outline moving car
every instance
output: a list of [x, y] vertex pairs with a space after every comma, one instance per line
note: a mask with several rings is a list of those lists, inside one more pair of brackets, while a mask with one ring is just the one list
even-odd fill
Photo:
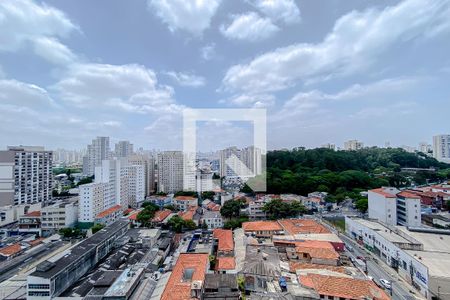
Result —
[[391, 282], [385, 279], [380, 279], [380, 282], [382, 286], [386, 289], [390, 290], [391, 288]]

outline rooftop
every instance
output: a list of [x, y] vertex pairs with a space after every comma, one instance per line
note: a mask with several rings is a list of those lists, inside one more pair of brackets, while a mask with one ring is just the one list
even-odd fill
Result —
[[106, 217], [112, 214], [113, 213], [118, 211], [122, 209], [122, 206], [120, 205], [116, 205], [114, 206], [109, 208], [99, 213], [96, 217], [98, 219]]
[[174, 198], [175, 200], [182, 201], [188, 201], [197, 200], [197, 198], [190, 196], [178, 196]]
[[36, 270], [29, 275], [44, 278], [50, 278], [54, 276], [71, 265], [71, 264], [90, 251], [96, 248], [101, 243], [113, 236], [117, 234], [117, 232], [128, 226], [128, 221], [123, 220], [119, 220], [102, 229], [90, 237], [77, 244], [68, 250], [63, 257], [56, 256], [37, 265]]
[[234, 270], [236, 267], [236, 265], [234, 257], [221, 257], [217, 258], [216, 266], [216, 270]]
[[252, 222], [245, 222], [241, 225], [245, 232], [246, 231], [282, 231], [283, 229], [279, 224], [278, 222], [274, 221], [256, 221]]
[[371, 229], [376, 232], [385, 239], [393, 243], [407, 244], [412, 242], [401, 236], [394, 231], [392, 229], [385, 226], [378, 222], [364, 219], [354, 218], [351, 220], [357, 222], [366, 227]]
[[376, 188], [378, 189], [373, 189], [368, 191], [371, 192], [376, 193], [385, 197], [386, 198], [396, 198], [396, 193], [394, 193], [389, 190], [385, 188]]
[[378, 287], [370, 280], [365, 280], [341, 277], [312, 274], [301, 276], [299, 276], [299, 282], [305, 286], [314, 289], [319, 294], [328, 296], [351, 299], [368, 299], [366, 298], [381, 300], [387, 300], [391, 298], [382, 290]]
[[30, 212], [26, 214], [23, 216], [21, 217], [39, 217], [41, 216], [41, 212], [39, 211], [33, 211], [31, 212]]
[[191, 286], [194, 281], [204, 281], [209, 262], [209, 255], [201, 253], [182, 253], [179, 257], [168, 281], [160, 300], [187, 300], [191, 299]]
[[152, 220], [154, 222], [161, 222], [165, 220], [172, 212], [172, 211], [168, 209], [163, 209], [165, 210], [160, 210], [156, 212]]
[[414, 193], [409, 191], [403, 191], [397, 194], [397, 196], [399, 196], [403, 198], [417, 199], [421, 199], [421, 197]]
[[289, 241], [300, 241], [307, 240], [324, 241], [336, 243], [342, 243], [342, 241], [336, 234], [332, 233], [306, 233], [304, 234], [285, 235], [283, 236], [273, 236], [274, 241], [278, 240], [280, 241], [284, 240]]
[[0, 255], [7, 256], [7, 257], [18, 253], [22, 251], [22, 248], [20, 244], [18, 243], [14, 244], [13, 244], [0, 249]]
[[412, 256], [418, 261], [426, 266], [428, 269], [429, 276], [443, 277], [447, 278], [450, 277], [449, 273], [450, 265], [450, 253], [446, 253], [427, 251], [420, 251], [406, 250], [407, 253]]
[[327, 228], [313, 220], [309, 219], [285, 219], [277, 221], [283, 228], [286, 232], [286, 233], [291, 235], [303, 233], [314, 233], [318, 234], [327, 233], [331, 233]]
[[232, 251], [234, 250], [234, 246], [233, 233], [231, 230], [219, 229], [215, 229], [213, 232], [213, 237], [218, 240], [218, 251]]
[[291, 261], [289, 262], [290, 272], [294, 273], [298, 270], [317, 270], [315, 269], [324, 270], [328, 270], [340, 273], [345, 273], [345, 267], [341, 266], [337, 266], [325, 265], [308, 263]]
[[310, 258], [326, 259], [330, 259], [335, 260], [339, 259], [339, 255], [334, 249], [326, 248], [315, 247], [301, 246], [297, 246], [294, 250], [298, 253], [307, 253], [312, 257]]

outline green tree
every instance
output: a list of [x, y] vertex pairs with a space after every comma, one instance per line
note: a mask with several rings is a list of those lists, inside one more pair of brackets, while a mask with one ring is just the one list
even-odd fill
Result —
[[306, 210], [304, 206], [298, 202], [294, 202], [290, 203], [284, 202], [280, 199], [275, 199], [268, 202], [264, 205], [262, 209], [266, 214], [268, 218], [273, 219], [278, 219], [290, 217], [296, 217], [301, 214], [303, 214]]
[[105, 227], [105, 225], [98, 223], [94, 225], [91, 229], [93, 234], [94, 234], [99, 231]]
[[220, 212], [223, 217], [228, 218], [239, 217], [241, 208], [245, 207], [245, 200], [241, 199], [237, 199], [239, 200], [232, 200], [226, 201], [222, 207], [221, 208]]
[[179, 233], [181, 233], [183, 229], [184, 223], [184, 221], [180, 216], [176, 215], [172, 217], [171, 218], [167, 224], [169, 225], [172, 231]]
[[151, 221], [155, 215], [155, 214], [159, 209], [159, 208], [156, 204], [149, 202], [144, 202], [142, 205], [143, 209], [136, 217], [137, 221], [146, 227], [150, 225]]
[[214, 198], [215, 193], [211, 191], [206, 191], [202, 193], [202, 199], [208, 199], [213, 200]]
[[366, 198], [361, 198], [355, 202], [355, 207], [360, 211], [363, 213], [365, 213], [368, 209], [368, 199]]

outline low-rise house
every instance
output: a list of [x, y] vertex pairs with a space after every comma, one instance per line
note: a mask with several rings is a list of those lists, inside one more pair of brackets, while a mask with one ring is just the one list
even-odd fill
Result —
[[165, 206], [172, 205], [173, 203], [173, 194], [169, 194], [171, 195], [162, 196], [156, 195], [147, 197], [146, 201], [144, 202], [150, 202], [160, 207], [160, 209], [164, 208]]
[[320, 234], [331, 233], [329, 229], [315, 221], [310, 219], [284, 219], [277, 222], [281, 225], [286, 234], [292, 235], [299, 234], [309, 234], [313, 233], [316, 234]]
[[353, 299], [362, 299], [385, 300], [391, 299], [388, 295], [371, 280], [366, 280], [342, 277], [313, 274], [306, 274], [308, 275], [299, 276], [299, 283], [305, 287], [314, 290], [318, 295], [320, 299], [338, 299], [342, 300]]
[[172, 211], [168, 209], [163, 209], [165, 210], [160, 210], [156, 212], [152, 220], [152, 223], [157, 226], [159, 226], [164, 223], [164, 222], [172, 213]]
[[263, 210], [263, 208], [266, 203], [267, 202], [263, 199], [261, 200], [257, 200], [249, 202], [248, 207], [246, 210], [250, 220], [265, 220], [266, 218], [266, 214]]
[[222, 228], [224, 224], [222, 214], [221, 216], [220, 211], [216, 211], [204, 210], [202, 215], [201, 218], [201, 224], [206, 224], [208, 228], [209, 229]]
[[245, 222], [241, 225], [244, 230], [245, 234], [249, 234], [254, 235], [257, 237], [261, 237], [270, 238], [274, 235], [280, 235], [284, 234], [283, 229], [280, 224], [276, 221], [256, 221], [252, 222]]
[[233, 233], [231, 230], [221, 229], [215, 229], [213, 232], [213, 236], [217, 250], [216, 253], [216, 264], [215, 268], [216, 272], [224, 274], [227, 273], [236, 273], [236, 264], [234, 256], [234, 246]]
[[204, 287], [204, 291], [202, 299], [205, 300], [211, 299], [212, 300], [223, 299], [232, 300], [236, 300], [240, 299], [240, 293], [239, 288], [237, 283], [237, 279], [236, 275], [232, 274], [206, 274], [205, 279]]
[[161, 300], [183, 300], [200, 299], [204, 291], [205, 275], [209, 267], [209, 255], [202, 253], [181, 253], [168, 280], [163, 292], [161, 296]]
[[14, 243], [16, 244], [9, 245], [0, 249], [0, 261], [8, 260], [13, 258], [17, 256], [23, 252], [24, 248], [20, 243]]
[[190, 207], [199, 205], [198, 204], [198, 200], [196, 197], [186, 196], [178, 196], [173, 199], [173, 204], [177, 209], [181, 211], [185, 211], [189, 209]]

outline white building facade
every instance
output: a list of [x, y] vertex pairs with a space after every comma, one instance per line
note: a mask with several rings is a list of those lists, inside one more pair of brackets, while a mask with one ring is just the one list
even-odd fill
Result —
[[111, 158], [110, 147], [110, 142], [109, 137], [98, 137], [93, 140], [91, 144], [87, 146], [86, 156], [83, 159], [83, 174], [87, 176], [91, 176], [95, 174], [95, 168], [101, 165], [102, 161]]
[[443, 162], [450, 163], [450, 135], [446, 134], [447, 135], [437, 135], [433, 137], [433, 156], [439, 161]]

